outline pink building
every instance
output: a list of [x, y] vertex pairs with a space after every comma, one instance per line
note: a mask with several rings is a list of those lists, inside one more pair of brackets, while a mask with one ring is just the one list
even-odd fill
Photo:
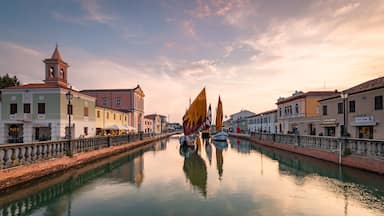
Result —
[[84, 90], [80, 92], [91, 96], [96, 98], [96, 106], [117, 110], [124, 112], [129, 113], [129, 125], [136, 128], [139, 131], [143, 131], [144, 115], [144, 99], [145, 95], [140, 86], [138, 84], [136, 88], [130, 89], [98, 89]]

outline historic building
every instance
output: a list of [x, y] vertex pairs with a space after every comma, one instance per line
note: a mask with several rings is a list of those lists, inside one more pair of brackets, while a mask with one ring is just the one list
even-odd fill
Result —
[[315, 135], [319, 134], [320, 130], [320, 103], [317, 101], [330, 96], [335, 95], [335, 91], [311, 91], [304, 93], [300, 91], [296, 91], [292, 96], [284, 98], [279, 98], [277, 102], [278, 128], [278, 133], [282, 133], [286, 134], [291, 133], [298, 133], [301, 135]]
[[149, 119], [153, 121], [153, 133], [159, 133], [166, 132], [167, 130], [167, 126], [166, 128], [167, 122], [166, 116], [157, 114], [150, 114], [145, 116], [146, 119]]
[[144, 98], [145, 96], [143, 91], [138, 84], [135, 88], [131, 89], [97, 89], [83, 90], [80, 92], [96, 98], [96, 105], [100, 107], [108, 108], [110, 109], [117, 110], [128, 113], [129, 117], [129, 126], [136, 128], [139, 131], [143, 131], [144, 127], [143, 128], [144, 118]]
[[96, 106], [96, 135], [100, 135], [117, 134], [132, 132], [136, 132], [135, 128], [129, 126], [129, 120], [130, 116], [129, 113], [124, 112], [107, 108], [101, 107]]
[[252, 112], [247, 110], [240, 110], [242, 111], [230, 115], [230, 126], [229, 130], [233, 132], [240, 133], [246, 133], [248, 130], [248, 117], [256, 114]]
[[144, 117], [144, 133], [151, 133], [155, 132], [152, 130], [154, 129], [153, 126], [153, 122], [155, 122], [151, 119], [146, 117]]
[[248, 131], [251, 132], [260, 132], [273, 133], [277, 133], [277, 121], [278, 123], [277, 116], [277, 110], [275, 109], [253, 115], [248, 117]]
[[69, 128], [68, 103], [71, 102], [71, 135], [73, 138], [81, 136], [94, 136], [96, 132], [95, 127], [95, 98], [89, 96], [75, 90], [68, 86], [68, 69], [69, 65], [63, 60], [57, 46], [51, 57], [44, 60], [45, 66], [45, 78], [44, 83], [35, 83], [12, 87], [1, 90], [2, 104], [1, 111], [0, 136], [0, 143], [25, 142], [48, 140], [57, 140], [67, 138], [69, 134]]
[[[325, 98], [319, 101], [321, 106], [321, 119], [322, 133], [326, 136], [341, 136], [346, 135], [355, 138], [378, 139], [384, 139], [384, 106], [383, 102], [384, 92], [384, 77], [380, 77], [360, 84], [336, 94], [332, 97]], [[344, 132], [344, 125], [347, 125], [347, 130]]]

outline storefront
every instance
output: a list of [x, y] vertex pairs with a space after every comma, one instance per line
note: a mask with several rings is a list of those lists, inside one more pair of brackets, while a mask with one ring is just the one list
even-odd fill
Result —
[[322, 135], [327, 136], [335, 136], [336, 134], [336, 128], [338, 124], [337, 125], [336, 119], [327, 119], [323, 120], [321, 124], [319, 125], [324, 128], [324, 134]]
[[9, 124], [8, 127], [8, 137], [7, 142], [10, 143], [22, 143], [23, 141], [23, 124]]
[[356, 127], [356, 137], [366, 139], [373, 139], [374, 137], [374, 128], [377, 124], [377, 123], [374, 118], [374, 116], [360, 116], [355, 118], [351, 125]]

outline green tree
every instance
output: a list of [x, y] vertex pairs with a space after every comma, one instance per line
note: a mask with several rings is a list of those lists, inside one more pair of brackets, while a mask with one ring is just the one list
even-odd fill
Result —
[[0, 89], [1, 89], [13, 86], [19, 86], [20, 84], [20, 82], [16, 76], [11, 77], [7, 74], [3, 76], [0, 76]]

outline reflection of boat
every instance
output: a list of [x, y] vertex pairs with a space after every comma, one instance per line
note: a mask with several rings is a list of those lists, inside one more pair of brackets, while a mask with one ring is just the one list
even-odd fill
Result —
[[206, 120], [206, 114], [207, 110], [206, 101], [206, 97], [205, 88], [202, 89], [202, 90], [190, 106], [183, 117], [183, 126], [184, 134], [185, 135], [180, 138], [180, 144], [185, 145], [193, 145], [195, 140], [195, 138], [193, 134], [199, 130], [202, 126]]
[[222, 141], [226, 141], [228, 137], [228, 135], [227, 133], [223, 131], [223, 122], [222, 124], [223, 118], [223, 112], [222, 103], [220, 98], [219, 96], [218, 105], [216, 111], [216, 129], [217, 133], [213, 136], [213, 140]]
[[207, 139], [205, 143], [205, 148], [206, 154], [210, 164], [211, 164], [212, 158], [212, 147], [209, 141]]
[[215, 145], [216, 149], [223, 150], [228, 148], [228, 144], [226, 140], [223, 141], [213, 140], [213, 144]]
[[186, 158], [190, 157], [190, 156], [196, 152], [196, 146], [192, 145], [180, 145], [179, 151], [180, 155]]
[[205, 198], [207, 194], [207, 170], [205, 162], [196, 151], [188, 157], [184, 158], [183, 170], [185, 174], [191, 185], [195, 187], [202, 193]]
[[223, 148], [220, 148], [216, 145], [215, 144], [216, 150], [216, 163], [219, 176], [220, 181], [222, 179], [223, 171]]

